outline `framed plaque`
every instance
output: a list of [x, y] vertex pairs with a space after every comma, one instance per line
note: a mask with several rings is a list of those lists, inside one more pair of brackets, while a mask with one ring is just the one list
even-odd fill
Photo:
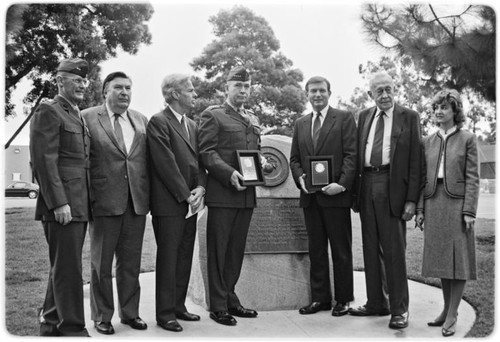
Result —
[[333, 156], [307, 156], [306, 161], [307, 165], [306, 166], [308, 172], [306, 172], [306, 187], [308, 191], [313, 192], [321, 190], [325, 186], [333, 182], [333, 161], [334, 163]]
[[260, 156], [261, 152], [257, 150], [237, 150], [236, 153], [240, 172], [244, 178], [244, 180], [240, 182], [243, 186], [254, 185], [264, 185], [265, 183]]

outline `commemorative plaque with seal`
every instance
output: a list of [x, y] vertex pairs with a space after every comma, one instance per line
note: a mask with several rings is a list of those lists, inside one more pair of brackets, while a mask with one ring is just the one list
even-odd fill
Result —
[[261, 151], [255, 150], [237, 150], [237, 159], [239, 166], [239, 170], [242, 175], [244, 179], [240, 182], [243, 186], [254, 185], [264, 185], [265, 183], [260, 156]]
[[306, 161], [308, 169], [306, 180], [306, 186], [308, 191], [313, 192], [321, 190], [325, 186], [329, 184], [333, 181], [333, 156], [307, 156]]

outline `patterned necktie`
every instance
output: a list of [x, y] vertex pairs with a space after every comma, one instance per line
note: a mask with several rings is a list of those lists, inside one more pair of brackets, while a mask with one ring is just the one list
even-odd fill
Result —
[[370, 164], [375, 167], [378, 167], [382, 165], [382, 152], [384, 132], [384, 118], [385, 112], [381, 111], [378, 116], [378, 119], [376, 125], [373, 143], [371, 154]]
[[124, 140], [123, 133], [121, 125], [119, 121], [119, 119], [121, 115], [115, 113], [114, 116], [115, 117], [114, 124], [114, 129], [115, 135], [119, 144], [125, 152], [127, 151], [126, 146]]
[[313, 137], [312, 135], [314, 149], [316, 149], [319, 136], [321, 127], [321, 122], [320, 118], [321, 116], [321, 112], [318, 112], [314, 121], [313, 126]]
[[186, 126], [185, 119], [185, 115], [183, 115], [181, 119], [181, 126], [182, 130], [185, 135], [185, 137], [186, 137], [188, 141], [190, 137], [189, 138], [189, 133]]

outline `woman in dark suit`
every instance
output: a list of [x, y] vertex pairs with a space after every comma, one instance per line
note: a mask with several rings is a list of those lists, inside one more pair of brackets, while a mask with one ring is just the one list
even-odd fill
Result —
[[455, 90], [441, 90], [433, 99], [432, 104], [436, 123], [439, 128], [437, 132], [426, 137], [423, 142], [425, 153], [427, 180], [417, 208], [416, 224], [424, 231], [424, 246], [422, 275], [426, 277], [437, 277], [441, 279], [444, 302], [444, 308], [434, 321], [428, 323], [429, 326], [442, 326], [442, 335], [446, 337], [455, 334], [459, 306], [467, 280], [476, 280], [476, 263], [474, 225], [479, 193], [479, 181], [476, 136], [462, 128], [465, 117], [459, 93]]

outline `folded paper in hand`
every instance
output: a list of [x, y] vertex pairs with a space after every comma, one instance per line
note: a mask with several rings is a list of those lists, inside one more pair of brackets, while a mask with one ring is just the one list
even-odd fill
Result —
[[202, 198], [200, 204], [195, 211], [190, 204], [189, 206], [188, 204], [188, 212], [186, 216], [184, 217], [187, 219], [192, 216], [196, 214], [201, 214], [199, 215], [200, 217], [202, 213], [203, 214], [205, 208], [204, 199], [205, 198]]

